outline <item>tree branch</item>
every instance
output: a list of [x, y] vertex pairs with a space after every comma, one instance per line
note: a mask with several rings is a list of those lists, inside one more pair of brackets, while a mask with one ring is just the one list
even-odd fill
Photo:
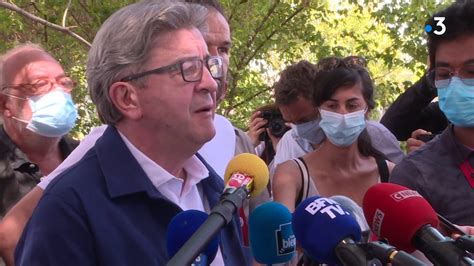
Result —
[[64, 12], [62, 22], [62, 26], [65, 27], [66, 27], [66, 20], [68, 11], [71, 5], [71, 0], [69, 0]]
[[[261, 32], [268, 20], [274, 12], [276, 8], [279, 3], [279, 1], [275, 1], [272, 5], [268, 10], [266, 15], [264, 17], [260, 22], [260, 23], [249, 37], [247, 43], [242, 47], [251, 47], [255, 40], [257, 35]], [[241, 62], [245, 61], [245, 60], [250, 49], [246, 50], [244, 50], [244, 52], [241, 57], [241, 61], [236, 65], [239, 70], [242, 65]]]
[[[296, 9], [290, 16], [288, 16], [286, 20], [281, 23], [279, 27], [275, 27], [275, 28], [257, 47], [253, 52], [252, 55], [245, 60], [245, 63], [242, 64], [243, 61], [242, 61], [238, 64], [236, 68], [241, 69], [245, 68], [243, 66], [250, 64], [249, 63], [264, 46], [266, 42], [270, 40], [278, 31], [278, 29], [280, 29], [290, 22], [292, 19], [304, 9], [307, 3], [308, 2], [303, 2], [303, 3], [300, 8]], [[232, 81], [232, 85], [229, 91], [229, 95], [231, 100], [229, 100], [230, 105], [234, 106], [233, 104], [233, 100], [232, 100], [235, 93], [235, 90], [237, 82], [239, 78], [239, 74], [236, 73], [233, 80]], [[244, 60], [244, 57], [241, 57], [241, 59]]]
[[25, 10], [20, 8], [14, 4], [10, 3], [8, 3], [4, 0], [0, 0], [0, 6], [15, 12], [28, 19], [46, 26], [53, 29], [64, 33], [71, 36], [76, 39], [80, 41], [83, 44], [89, 47], [92, 45], [86, 40], [77, 34], [73, 32], [68, 28], [70, 27], [65, 27], [52, 23], [34, 15], [30, 13]]
[[236, 108], [244, 104], [248, 104], [249, 101], [258, 96], [264, 93], [272, 90], [272, 87], [267, 87], [266, 89], [262, 90], [259, 91], [250, 96], [243, 100], [237, 103], [227, 107], [225, 111], [224, 110], [225, 115], [227, 115], [228, 116], [231, 111]]
[[[274, 29], [259, 45], [253, 52], [251, 56], [247, 59], [243, 65], [248, 65], [250, 62], [263, 47], [267, 41], [268, 41], [279, 31], [276, 29]], [[282, 28], [283, 27], [288, 23], [299, 13], [305, 8], [303, 7], [302, 7], [298, 9], [292, 14], [283, 22], [281, 24], [278, 28]]]

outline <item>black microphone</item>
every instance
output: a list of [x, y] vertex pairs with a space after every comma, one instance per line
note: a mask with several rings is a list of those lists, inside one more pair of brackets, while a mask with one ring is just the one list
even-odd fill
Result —
[[259, 194], [266, 188], [269, 178], [268, 168], [264, 161], [256, 155], [248, 153], [243, 153], [234, 157], [229, 163], [227, 167], [225, 176], [226, 184], [220, 203], [214, 206], [206, 220], [171, 259], [167, 264], [169, 266], [179, 266], [191, 264], [195, 258], [199, 255], [202, 250], [224, 226], [231, 222], [235, 213], [242, 205], [244, 200], [250, 195], [254, 196]]
[[403, 251], [397, 250], [396, 248], [381, 241], [372, 241], [372, 242], [357, 244], [361, 247], [366, 251], [369, 257], [379, 259], [383, 264], [390, 263], [394, 266], [419, 266], [426, 265], [425, 263], [419, 260], [413, 256]]
[[452, 237], [455, 239], [455, 245], [465, 250], [470, 252], [474, 252], [474, 237], [471, 235], [469, 235], [464, 232], [446, 218], [439, 214], [437, 214], [441, 226], [447, 233], [451, 235], [456, 235]]

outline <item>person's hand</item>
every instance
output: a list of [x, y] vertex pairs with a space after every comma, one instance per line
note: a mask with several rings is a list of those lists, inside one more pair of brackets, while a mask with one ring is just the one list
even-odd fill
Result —
[[407, 145], [408, 153], [410, 153], [416, 150], [426, 143], [418, 139], [421, 135], [431, 135], [431, 133], [425, 130], [421, 129], [416, 129], [418, 130], [413, 131], [410, 138], [407, 141]]
[[474, 226], [456, 226], [458, 227], [467, 234], [470, 235], [474, 235]]
[[247, 134], [251, 140], [253, 145], [255, 147], [260, 144], [260, 142], [259, 138], [260, 134], [264, 132], [266, 128], [265, 127], [268, 121], [261, 117], [261, 113], [262, 112], [258, 111], [254, 113], [253, 113], [250, 120], [248, 127], [249, 127]]

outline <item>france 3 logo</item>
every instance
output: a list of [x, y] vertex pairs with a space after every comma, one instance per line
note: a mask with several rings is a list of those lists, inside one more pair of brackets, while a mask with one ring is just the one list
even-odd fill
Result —
[[289, 254], [295, 252], [296, 248], [296, 239], [294, 235], [291, 222], [290, 223], [282, 224], [278, 227], [280, 228], [275, 231], [277, 243], [277, 254], [280, 256]]
[[434, 25], [438, 28], [433, 31], [433, 26], [431, 25], [425, 25], [425, 31], [429, 34], [432, 30], [434, 34], [439, 35], [443, 35], [446, 31], [446, 27], [444, 23], [445, 19], [445, 17], [434, 17], [435, 22], [436, 20], [436, 25]]

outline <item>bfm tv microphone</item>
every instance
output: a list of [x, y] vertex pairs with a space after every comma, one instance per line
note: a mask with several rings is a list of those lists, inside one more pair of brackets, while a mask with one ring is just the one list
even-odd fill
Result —
[[295, 254], [296, 244], [296, 239], [293, 231], [291, 222], [292, 216], [288, 209], [280, 203], [276, 202], [267, 202], [255, 208], [255, 209], [249, 216], [250, 245], [253, 256], [257, 262], [264, 264], [272, 264], [285, 263], [291, 260]]
[[[167, 229], [167, 251], [170, 258], [174, 256], [183, 245], [204, 222], [209, 217], [207, 213], [197, 210], [187, 210], [179, 213], [172, 219]], [[213, 261], [217, 253], [219, 244], [219, 238], [217, 234], [209, 243], [206, 248], [202, 250], [201, 254], [197, 257], [191, 265], [195, 266], [208, 265]]]
[[269, 178], [268, 168], [264, 161], [256, 155], [248, 153], [243, 153], [234, 157], [229, 163], [226, 169], [225, 175], [226, 185], [220, 203], [213, 207], [207, 219], [175, 255], [171, 259], [167, 265], [172, 266], [176, 266], [189, 265], [198, 255], [202, 249], [225, 225], [231, 222], [236, 211], [242, 206], [243, 202], [249, 195], [254, 196], [259, 194], [266, 188]]
[[301, 245], [307, 255], [313, 260], [319, 263], [353, 265], [367, 265], [366, 253], [355, 243], [361, 239], [361, 230], [356, 220], [352, 217], [348, 211], [331, 199], [319, 197], [315, 196], [307, 199], [300, 203], [293, 214], [293, 230], [297, 240]]
[[[406, 252], [397, 250], [396, 248], [385, 243], [380, 241], [362, 241], [367, 243], [362, 243], [358, 244], [367, 254], [370, 259], [375, 258], [379, 260], [384, 264], [389, 263], [395, 266], [400, 265], [406, 266], [425, 265], [423, 262], [417, 259]], [[365, 219], [364, 214], [362, 208], [358, 204], [348, 197], [340, 195], [336, 195], [329, 198], [333, 200], [338, 203], [348, 211], [356, 220], [361, 228], [362, 229], [370, 229]]]
[[385, 238], [391, 243], [403, 250], [410, 252], [418, 249], [425, 254], [428, 259], [436, 265], [474, 265], [474, 261], [470, 258], [467, 252], [455, 246], [454, 242], [451, 238], [443, 236], [436, 228], [439, 223], [436, 213], [427, 201], [417, 192], [396, 184], [386, 183], [380, 183], [369, 188], [364, 197], [363, 202], [363, 208], [366, 219], [373, 231], [381, 238]]

